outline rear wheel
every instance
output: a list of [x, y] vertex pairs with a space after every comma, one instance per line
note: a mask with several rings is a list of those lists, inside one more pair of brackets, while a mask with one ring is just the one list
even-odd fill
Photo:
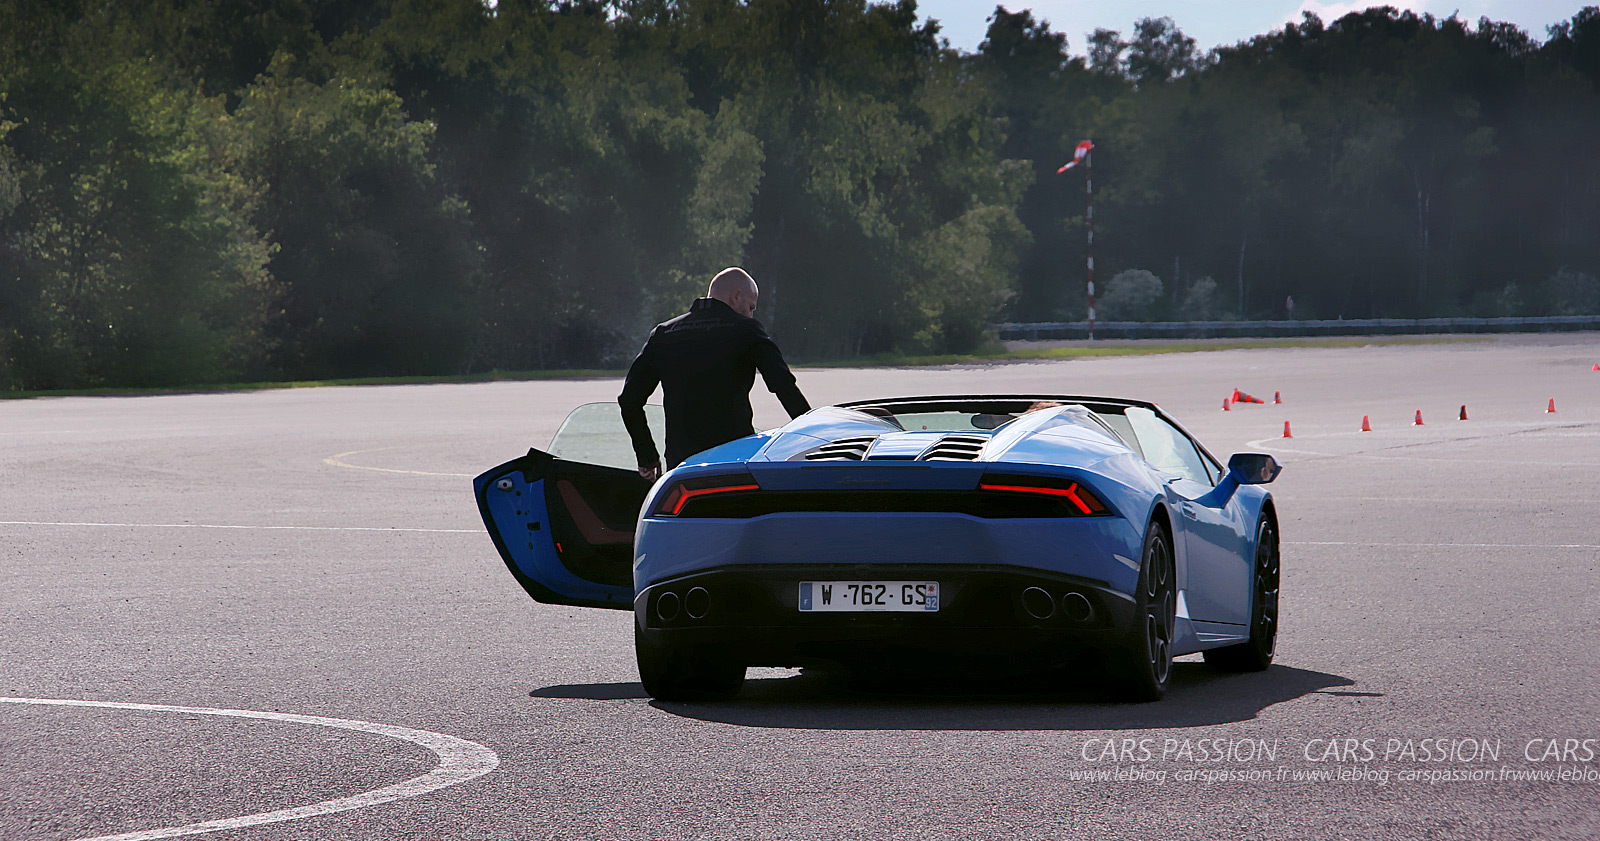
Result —
[[636, 624], [635, 629], [636, 658], [642, 685], [647, 693], [659, 700], [673, 702], [721, 701], [732, 698], [742, 686], [745, 676], [745, 667], [726, 658], [698, 648], [670, 643], [649, 641]]
[[1166, 526], [1158, 521], [1152, 521], [1145, 538], [1137, 596], [1136, 623], [1117, 655], [1115, 666], [1122, 694], [1128, 701], [1142, 702], [1161, 700], [1170, 683], [1172, 652], [1176, 623], [1176, 573], [1171, 538]]
[[1278, 627], [1281, 566], [1278, 537], [1275, 524], [1264, 515], [1257, 526], [1257, 546], [1252, 596], [1252, 614], [1249, 639], [1241, 644], [1205, 651], [1204, 658], [1208, 665], [1219, 670], [1241, 672], [1266, 670], [1273, 660]]

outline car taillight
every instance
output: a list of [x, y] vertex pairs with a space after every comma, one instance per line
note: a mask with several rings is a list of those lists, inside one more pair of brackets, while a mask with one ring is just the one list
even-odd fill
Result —
[[738, 491], [755, 491], [760, 489], [749, 473], [689, 478], [674, 483], [659, 499], [652, 512], [652, 516], [679, 516], [689, 502], [698, 497]]
[[1030, 476], [985, 474], [980, 481], [979, 490], [1009, 493], [1041, 495], [1059, 498], [1064, 504], [1063, 509], [1071, 516], [1094, 516], [1108, 514], [1109, 510], [1096, 496], [1080, 483], [1070, 480], [1057, 480], [1044, 477]]

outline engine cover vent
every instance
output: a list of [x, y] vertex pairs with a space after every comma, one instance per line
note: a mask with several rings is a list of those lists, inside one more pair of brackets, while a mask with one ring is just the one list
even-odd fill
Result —
[[971, 461], [977, 459], [982, 448], [989, 440], [987, 436], [951, 435], [942, 439], [922, 455], [922, 460], [950, 460]]
[[817, 447], [804, 453], [801, 458], [810, 461], [861, 461], [877, 436], [861, 436], [840, 439]]

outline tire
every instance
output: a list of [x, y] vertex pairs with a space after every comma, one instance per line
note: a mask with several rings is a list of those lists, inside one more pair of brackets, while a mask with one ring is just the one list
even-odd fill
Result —
[[641, 681], [646, 692], [657, 700], [672, 702], [700, 702], [728, 700], [735, 696], [744, 682], [746, 669], [743, 665], [699, 649], [669, 643], [648, 641], [636, 624], [635, 631], [636, 660]]
[[1162, 699], [1170, 683], [1173, 645], [1176, 625], [1176, 569], [1171, 537], [1167, 527], [1158, 521], [1152, 521], [1145, 537], [1136, 597], [1136, 624], [1115, 656], [1114, 671], [1118, 679], [1119, 694], [1126, 700], [1134, 702], [1150, 702]]
[[1257, 525], [1257, 548], [1252, 587], [1252, 612], [1249, 639], [1244, 643], [1206, 651], [1202, 654], [1207, 664], [1218, 670], [1233, 672], [1263, 671], [1269, 667], [1273, 659], [1278, 628], [1281, 569], [1281, 559], [1276, 525], [1264, 515]]

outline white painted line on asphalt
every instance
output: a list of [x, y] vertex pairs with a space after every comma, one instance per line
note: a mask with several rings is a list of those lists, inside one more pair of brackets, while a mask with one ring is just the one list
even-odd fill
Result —
[[[1297, 439], [1266, 438], [1246, 442], [1245, 447], [1250, 449], [1261, 448], [1268, 449], [1275, 453], [1290, 453], [1298, 455], [1303, 455], [1327, 457], [1337, 457], [1337, 454], [1278, 446], [1277, 442], [1285, 440], [1299, 440]], [[1311, 436], [1299, 436], [1303, 438]]]
[[1500, 548], [1539, 549], [1600, 549], [1600, 544], [1504, 544], [1482, 543], [1423, 543], [1356, 541], [1281, 541], [1286, 545], [1319, 546], [1351, 546], [1449, 548]]
[[390, 473], [459, 478], [473, 478], [473, 474], [446, 473], [409, 470], [367, 466], [347, 463], [342, 459], [358, 455], [400, 449], [406, 449], [407, 445], [394, 446], [345, 452], [333, 455], [323, 459], [324, 463], [332, 466], [351, 469]]
[[406, 527], [365, 527], [274, 525], [242, 525], [175, 523], [121, 523], [87, 522], [21, 521], [0, 521], [0, 525], [28, 526], [75, 527], [208, 529], [242, 530], [350, 531], [357, 532], [411, 532], [477, 534], [482, 529], [457, 529]]
[[0, 696], [0, 703], [102, 708], [221, 716], [302, 724], [343, 729], [379, 735], [413, 743], [432, 751], [439, 757], [439, 764], [430, 772], [398, 783], [358, 794], [303, 806], [179, 826], [79, 839], [73, 841], [142, 841], [208, 833], [313, 817], [368, 807], [425, 794], [477, 778], [495, 769], [499, 763], [498, 754], [481, 744], [436, 732], [354, 720], [260, 711], [61, 699], [49, 699]]

